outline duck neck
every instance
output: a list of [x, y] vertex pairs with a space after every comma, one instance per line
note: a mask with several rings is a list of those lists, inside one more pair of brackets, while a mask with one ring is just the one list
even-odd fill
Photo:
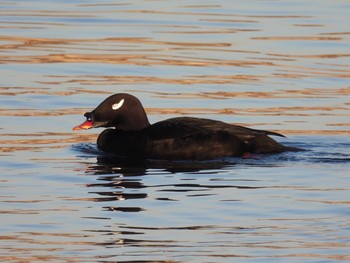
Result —
[[147, 116], [144, 110], [142, 112], [138, 111], [133, 112], [131, 111], [128, 116], [124, 118], [118, 119], [118, 123], [115, 126], [117, 130], [130, 131], [137, 131], [142, 130], [150, 126]]

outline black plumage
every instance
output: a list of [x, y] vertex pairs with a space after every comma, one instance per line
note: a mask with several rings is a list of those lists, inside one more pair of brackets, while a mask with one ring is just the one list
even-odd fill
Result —
[[97, 142], [98, 148], [106, 152], [113, 153], [126, 158], [145, 159], [190, 160], [206, 160], [221, 157], [240, 157], [247, 153], [266, 154], [300, 150], [300, 149], [282, 145], [269, 137], [271, 135], [284, 137], [283, 135], [273, 132], [261, 130], [257, 130], [208, 119], [188, 117], [180, 117], [164, 120], [151, 125], [148, 120], [147, 116], [141, 103], [137, 98], [129, 94], [116, 94], [111, 96], [104, 101], [93, 111], [85, 114], [87, 121], [80, 125], [74, 128], [74, 130], [85, 129], [97, 127], [112, 127], [115, 129], [106, 129], [99, 136]]

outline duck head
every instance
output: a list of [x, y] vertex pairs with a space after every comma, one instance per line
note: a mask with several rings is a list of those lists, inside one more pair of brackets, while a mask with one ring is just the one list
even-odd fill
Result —
[[144, 109], [140, 101], [135, 97], [129, 94], [119, 93], [111, 96], [106, 99], [96, 108], [93, 111], [85, 113], [86, 121], [79, 125], [74, 127], [73, 130], [89, 129], [93, 128], [102, 127], [114, 127], [118, 130], [129, 131], [134, 131], [141, 130], [149, 126], [150, 124]]

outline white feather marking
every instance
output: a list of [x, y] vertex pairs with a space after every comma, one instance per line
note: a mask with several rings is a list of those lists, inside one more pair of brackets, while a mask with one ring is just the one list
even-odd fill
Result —
[[124, 103], [124, 99], [121, 100], [121, 101], [112, 105], [112, 109], [115, 110], [120, 109], [118, 108], [122, 107], [123, 103]]

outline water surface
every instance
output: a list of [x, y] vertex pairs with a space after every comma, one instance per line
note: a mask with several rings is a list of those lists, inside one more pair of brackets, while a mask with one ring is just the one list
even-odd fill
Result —
[[[135, 1], [119, 2], [77, 1], [7, 1], [0, 3], [0, 57], [2, 80], [0, 86], [1, 149], [0, 206], [0, 262], [269, 262], [337, 262], [350, 260], [349, 188], [350, 152], [349, 126], [350, 92], [348, 3], [343, 0], [310, 2], [300, 1], [202, 1]], [[142, 100], [151, 123], [178, 115], [211, 118], [261, 129], [268, 129], [286, 134], [284, 144], [305, 148], [306, 152], [259, 156], [252, 159], [227, 158], [202, 162], [160, 162], [151, 160], [141, 164], [120, 162], [98, 151], [95, 143], [99, 130], [72, 133], [71, 128], [84, 120], [82, 113], [92, 109], [107, 96], [119, 92], [131, 93]]]

